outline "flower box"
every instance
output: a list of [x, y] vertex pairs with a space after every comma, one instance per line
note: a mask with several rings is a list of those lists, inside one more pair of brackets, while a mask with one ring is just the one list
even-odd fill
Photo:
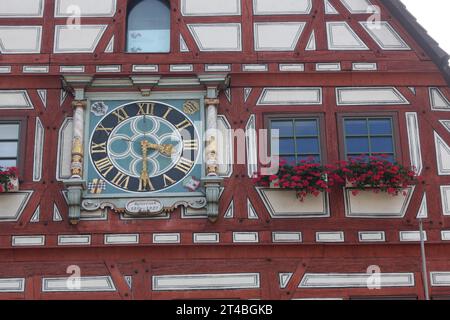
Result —
[[0, 168], [0, 193], [9, 193], [18, 192], [19, 190], [19, 182], [17, 170], [14, 166], [10, 168]]
[[353, 193], [354, 188], [344, 188], [344, 194], [346, 217], [353, 218], [403, 218], [405, 215], [412, 197], [414, 190], [414, 185], [401, 190], [397, 196], [384, 192], [379, 191], [375, 188], [364, 190], [357, 190], [357, 193]]
[[270, 187], [257, 187], [256, 189], [268, 210], [271, 217], [275, 219], [304, 218], [329, 217], [329, 200], [326, 192], [321, 192], [316, 196], [309, 194], [304, 197], [302, 202], [300, 203], [296, 190], [284, 189], [277, 187], [272, 188]]

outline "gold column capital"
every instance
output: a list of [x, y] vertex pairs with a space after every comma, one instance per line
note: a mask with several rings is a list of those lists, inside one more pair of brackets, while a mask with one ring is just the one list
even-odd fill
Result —
[[212, 99], [210, 98], [206, 98], [205, 100], [205, 104], [208, 105], [214, 105], [218, 106], [220, 104], [220, 100], [216, 98]]
[[72, 108], [76, 109], [79, 108], [86, 109], [87, 107], [87, 100], [76, 100], [72, 101]]

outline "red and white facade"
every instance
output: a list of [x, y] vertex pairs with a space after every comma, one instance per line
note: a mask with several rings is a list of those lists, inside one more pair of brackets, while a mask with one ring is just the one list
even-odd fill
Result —
[[[126, 53], [127, 0], [23, 0], [15, 2], [0, 0], [0, 119], [20, 119], [26, 123], [26, 133], [22, 141], [19, 192], [0, 194], [0, 299], [167, 299], [196, 298], [282, 299], [380, 297], [425, 298], [422, 260], [426, 260], [429, 291], [432, 298], [450, 297], [450, 93], [447, 73], [412, 30], [407, 19], [391, 9], [394, 1], [366, 0], [221, 0], [171, 0], [171, 52], [166, 54]], [[124, 97], [135, 95], [146, 97], [163, 93], [193, 92], [207, 96], [205, 77], [227, 79], [219, 85], [218, 129], [241, 129], [249, 133], [243, 145], [229, 139], [219, 155], [231, 158], [244, 151], [246, 163], [221, 166], [219, 171], [224, 180], [217, 221], [211, 222], [202, 211], [178, 209], [164, 217], [128, 219], [108, 209], [81, 213], [79, 224], [71, 225], [65, 181], [70, 175], [74, 110], [80, 89], [84, 95]], [[417, 167], [423, 182], [409, 188], [407, 194], [396, 197], [372, 193], [355, 197], [347, 190], [335, 190], [328, 196], [311, 197], [300, 203], [292, 191], [256, 188], [250, 177], [257, 169], [252, 160], [258, 159], [258, 137], [251, 131], [265, 128], [267, 115], [319, 115], [324, 118], [321, 133], [327, 164], [341, 160], [338, 118], [342, 114], [394, 114], [399, 143], [398, 156], [402, 163]], [[81, 28], [67, 28], [69, 4], [81, 6]], [[381, 274], [380, 289], [369, 290], [365, 284], [372, 266], [377, 266]], [[75, 270], [80, 270], [82, 289], [66, 289], [65, 280]], [[419, 219], [423, 219], [426, 255], [421, 257]], [[367, 5], [379, 6], [381, 13], [367, 12]], [[367, 25], [374, 21], [380, 23], [377, 30]]]

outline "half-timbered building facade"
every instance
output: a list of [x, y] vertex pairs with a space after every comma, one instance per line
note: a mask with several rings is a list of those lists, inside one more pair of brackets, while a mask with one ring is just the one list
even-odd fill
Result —
[[[18, 179], [9, 181], [0, 194], [0, 299], [172, 299], [189, 298], [284, 299], [425, 298], [427, 290], [433, 299], [450, 297], [450, 74], [447, 56], [397, 0], [0, 0], [0, 167], [18, 167]], [[252, 177], [264, 164], [265, 153], [259, 151], [273, 139], [263, 131], [280, 130], [279, 155], [295, 162], [308, 158], [323, 164], [335, 163], [355, 154], [383, 154], [417, 170], [420, 180], [396, 197], [384, 193], [363, 192], [357, 195], [345, 187], [299, 201], [294, 191], [255, 185]]]

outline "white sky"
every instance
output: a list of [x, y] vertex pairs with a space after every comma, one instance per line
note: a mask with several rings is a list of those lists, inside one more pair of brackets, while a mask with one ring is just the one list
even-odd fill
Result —
[[449, 14], [450, 10], [450, 0], [401, 0], [407, 7], [410, 12], [416, 17], [419, 22], [428, 32], [431, 37], [438, 42], [445, 51], [450, 54], [450, 18]]

